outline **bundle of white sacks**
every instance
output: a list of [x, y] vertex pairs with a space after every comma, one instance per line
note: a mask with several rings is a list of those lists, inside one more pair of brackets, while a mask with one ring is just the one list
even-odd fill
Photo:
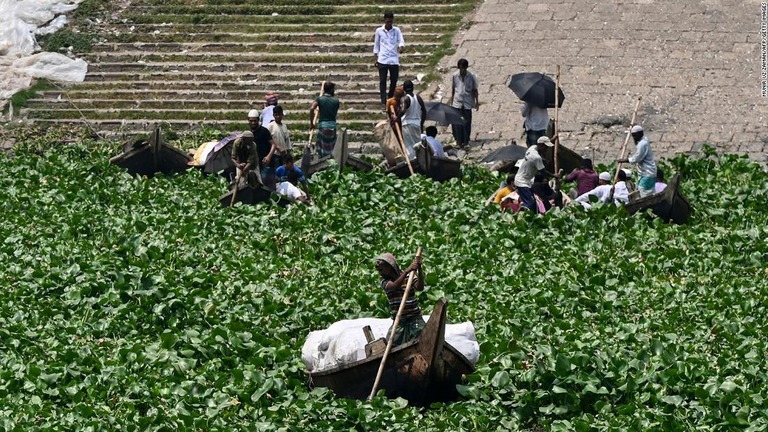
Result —
[[[302, 359], [310, 372], [318, 372], [354, 362], [365, 358], [365, 346], [367, 342], [362, 329], [367, 325], [371, 326], [374, 338], [386, 337], [387, 332], [393, 322], [391, 319], [362, 318], [351, 320], [344, 320], [335, 323], [325, 330], [314, 331], [309, 334], [302, 348]], [[475, 365], [479, 358], [479, 346], [476, 340], [474, 326], [470, 321], [458, 324], [447, 324], [445, 334], [446, 341]], [[424, 316], [425, 323], [430, 317]]]

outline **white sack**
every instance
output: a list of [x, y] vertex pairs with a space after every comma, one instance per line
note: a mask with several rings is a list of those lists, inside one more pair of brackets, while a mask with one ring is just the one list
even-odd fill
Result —
[[47, 52], [42, 52], [28, 57], [20, 58], [14, 62], [13, 67], [19, 72], [34, 78], [43, 78], [55, 81], [66, 82], [82, 82], [87, 72], [87, 63], [81, 59], [72, 59], [62, 54]]
[[[367, 342], [361, 328], [370, 325], [375, 339], [386, 337], [387, 332], [392, 323], [391, 319], [362, 318], [352, 320], [345, 320], [334, 323], [326, 330], [314, 331], [309, 334], [302, 348], [302, 358], [307, 369], [315, 372], [330, 369], [337, 366], [354, 362], [365, 358], [365, 346]], [[473, 324], [469, 322], [458, 324], [446, 324], [445, 340], [460, 352], [474, 365], [479, 360], [479, 346], [476, 339]], [[424, 316], [425, 323], [430, 317]]]

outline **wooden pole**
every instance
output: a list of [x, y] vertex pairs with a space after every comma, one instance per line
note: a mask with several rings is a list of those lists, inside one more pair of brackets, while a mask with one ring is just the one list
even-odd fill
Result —
[[[641, 102], [642, 96], [639, 96], [636, 103], [627, 132], [622, 148], [621, 153], [619, 158], [620, 160], [625, 158], [626, 150], [629, 139], [631, 135], [631, 130], [635, 122], [636, 116]], [[618, 174], [621, 167], [621, 163], [617, 162], [617, 166], [615, 174], [613, 179], [613, 183], [617, 183], [615, 182], [618, 181]]]
[[234, 205], [236, 198], [237, 193], [239, 189], [240, 183], [242, 177], [243, 171], [244, 170], [240, 169], [236, 177], [235, 183], [230, 203], [230, 207], [234, 206]]
[[560, 65], [557, 65], [556, 79], [555, 90], [555, 112], [554, 135], [554, 172], [557, 173], [559, 172], [559, 160], [558, 156], [559, 142], [559, 114], [558, 107], [560, 102], [559, 99], [559, 89], [560, 69]]
[[[413, 175], [414, 171], [405, 145], [401, 129], [399, 124], [395, 121], [395, 129], [399, 143], [408, 167], [410, 174]], [[394, 109], [395, 108], [391, 107], [393, 115], [394, 113]]]
[[[415, 270], [410, 273], [404, 294], [392, 327], [392, 331], [386, 346], [375, 380], [372, 390], [368, 398], [369, 401], [374, 397], [378, 389], [379, 384], [385, 365], [388, 356], [392, 348], [395, 334], [411, 288], [414, 278]], [[416, 257], [421, 257], [422, 253], [422, 249], [420, 246], [417, 250]]]

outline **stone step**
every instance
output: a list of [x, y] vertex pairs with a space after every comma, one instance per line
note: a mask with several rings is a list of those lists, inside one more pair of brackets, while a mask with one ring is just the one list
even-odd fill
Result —
[[[156, 90], [171, 90], [175, 89], [184, 90], [225, 90], [235, 92], [253, 90], [264, 92], [268, 91], [283, 92], [295, 91], [300, 93], [305, 92], [312, 94], [316, 92], [323, 80], [321, 76], [310, 80], [289, 82], [281, 81], [230, 81], [226, 82], [216, 81], [94, 81], [78, 84], [70, 84], [62, 88], [75, 88], [81, 90], [97, 89], [101, 90], [116, 89], [137, 90], [141, 89], [149, 91]], [[353, 82], [337, 83], [337, 91], [345, 90], [374, 92], [378, 91], [378, 80], [365, 83]], [[420, 91], [417, 84], [416, 92]]]
[[[56, 90], [49, 90], [38, 92], [38, 97], [28, 102], [45, 101], [56, 104], [62, 100], [69, 100], [75, 103], [80, 100], [120, 100], [143, 101], [167, 101], [171, 103], [181, 100], [208, 101], [225, 100], [229, 101], [234, 100], [247, 101], [260, 106], [264, 99], [265, 90], [240, 90], [236, 91], [179, 89], [175, 90], [165, 89], [152, 91], [123, 89], [89, 90], [74, 86], [68, 89]], [[336, 94], [344, 104], [353, 103], [360, 103], [379, 102], [379, 95], [378, 90], [371, 89], [366, 91], [339, 90]], [[295, 100], [313, 100], [317, 93], [317, 89], [314, 94], [307, 91], [301, 92], [297, 90], [291, 91], [287, 90], [278, 92], [280, 101]]]
[[[115, 108], [103, 109], [93, 109], [81, 106], [75, 108], [70, 106], [62, 109], [30, 110], [21, 111], [31, 119], [60, 119], [84, 117], [90, 120], [138, 120], [147, 118], [147, 110], [141, 109], [119, 109]], [[151, 109], [151, 114], [157, 121], [178, 120], [185, 120], [190, 122], [227, 120], [232, 121], [243, 121], [244, 112], [248, 107], [243, 107], [239, 109], [222, 109], [218, 110], [202, 109]], [[385, 118], [385, 113], [369, 109], [341, 109], [338, 113], [338, 120], [352, 125], [364, 122], [376, 122]], [[349, 127], [355, 129], [354, 125]]]
[[[350, 63], [362, 63], [373, 64], [373, 52], [361, 52], [353, 53], [315, 52], [311, 53], [301, 52], [263, 53], [241, 52], [227, 52], [229, 53], [198, 51], [158, 53], [135, 49], [120, 51], [96, 51], [83, 55], [84, 59], [90, 63], [107, 62], [121, 62], [128, 63], [141, 61], [148, 62], [183, 62], [187, 61], [220, 63], [225, 62], [251, 62], [255, 63], [264, 62], [283, 62], [287, 63], [296, 62], [305, 62], [314, 63], [323, 62], [338, 63], [346, 61]], [[427, 51], [421, 52], [407, 51], [404, 55], [404, 61], [413, 62], [424, 62], [433, 54]]]
[[[155, 110], [163, 110], [171, 107], [175, 109], [210, 110], [239, 110], [244, 112], [252, 108], [263, 109], [263, 97], [255, 99], [211, 99], [207, 100], [195, 99], [170, 99], [164, 98], [155, 100], [147, 99], [104, 99], [63, 97], [59, 99], [37, 98], [27, 100], [27, 107], [52, 110], [70, 109], [74, 106], [81, 109], [85, 108], [95, 110], [128, 109]], [[375, 98], [371, 97], [364, 99], [342, 99], [342, 109], [351, 109], [355, 112], [366, 112], [381, 109], [377, 93]], [[305, 94], [300, 98], [281, 98], [280, 104], [287, 113], [307, 112], [315, 98]]]
[[[332, 6], [343, 5], [376, 6], [381, 7], [379, 2], [368, 0], [293, 0], [289, 3], [294, 6], [301, 5], [327, 5]], [[201, 5], [206, 5], [213, 2], [217, 5], [242, 5], [242, 0], [222, 0], [208, 1], [203, 3], [199, 0], [166, 0], [162, 3], [169, 6], [174, 5], [187, 6], [196, 4]], [[153, 7], [157, 6], [157, 0], [134, 0], [130, 3], [132, 7]], [[430, 4], [451, 4], [456, 3], [456, 0], [430, 0]], [[395, 4], [391, 8], [381, 10], [392, 10], [399, 13]]]
[[[101, 135], [110, 132], [119, 132], [125, 135], [136, 134], [152, 130], [155, 124], [160, 124], [165, 128], [180, 132], [203, 128], [227, 131], [240, 131], [248, 129], [248, 124], [243, 120], [217, 120], [195, 121], [173, 119], [154, 121], [139, 119], [89, 119], [85, 121], [80, 117], [71, 117], [71, 118], [38, 119], [34, 122], [53, 125], [58, 124], [72, 124], [85, 125]], [[339, 123], [339, 127], [347, 127], [349, 135], [356, 138], [358, 142], [374, 142], [373, 127], [379, 121], [359, 122], [369, 128], [357, 130], [351, 129], [349, 124]], [[306, 143], [309, 135], [308, 127], [293, 127], [289, 126], [294, 144], [301, 144]]]
[[[295, 32], [277, 33], [268, 31], [263, 33], [249, 32], [221, 32], [179, 31], [173, 27], [164, 31], [156, 30], [150, 33], [136, 32], [127, 32], [115, 33], [105, 38], [107, 43], [185, 43], [203, 40], [210, 42], [251, 43], [259, 42], [270, 43], [306, 42], [311, 43], [364, 43], [372, 46], [373, 40], [373, 31], [344, 33], [332, 32]], [[444, 33], [410, 32], [408, 36], [408, 44], [439, 41], [446, 37]]]
[[[297, 14], [284, 14], [272, 15], [272, 13], [261, 15], [248, 15], [242, 14], [230, 15], [220, 14], [216, 15], [200, 14], [183, 15], [152, 13], [135, 13], [130, 9], [120, 17], [125, 23], [140, 24], [176, 23], [187, 24], [216, 24], [233, 26], [243, 24], [273, 24], [277, 25], [305, 23], [308, 19], [307, 15]], [[311, 16], [311, 22], [318, 24], [365, 24], [373, 28], [381, 24], [382, 20], [383, 9], [379, 9], [376, 13], [336, 14], [315, 14]], [[456, 24], [456, 17], [458, 13], [448, 13], [434, 14], [398, 13], [397, 17], [398, 23]]]
[[[249, 34], [264, 33], [270, 33], [274, 34], [287, 33], [311, 32], [317, 34], [332, 33], [337, 34], [340, 28], [337, 23], [324, 23], [308, 22], [279, 24], [266, 22], [262, 23], [249, 23], [245, 22], [222, 29], [221, 25], [214, 24], [186, 23], [109, 23], [109, 35], [126, 33], [149, 34], [157, 32], [191, 33], [196, 32], [207, 35], [217, 33], [223, 30]], [[445, 35], [449, 29], [454, 27], [456, 23], [415, 23], [411, 24], [398, 22], [398, 26], [403, 32], [407, 43], [411, 36], [423, 33]], [[375, 28], [380, 25], [380, 21], [375, 23], [345, 23], [343, 27], [345, 35], [350, 32], [367, 34], [372, 42]]]
[[[371, 42], [361, 43], [329, 42], [318, 43], [310, 42], [243, 42], [239, 43], [225, 42], [135, 42], [131, 43], [113, 42], [93, 44], [93, 53], [106, 52], [124, 52], [134, 50], [157, 53], [185, 53], [197, 51], [212, 53], [228, 53], [251, 52], [256, 51], [262, 53], [283, 53], [289, 51], [296, 53], [316, 53], [320, 52], [333, 53], [368, 53], [372, 58], [372, 46]], [[432, 42], [417, 42], [408, 44], [408, 52], [427, 52], [437, 49], [440, 45], [439, 41]]]
[[106, 82], [141, 81], [165, 81], [169, 79], [189, 81], [230, 81], [234, 80], [247, 81], [283, 81], [287, 83], [299, 80], [304, 80], [315, 76], [338, 83], [352, 81], [364, 85], [378, 85], [377, 71], [372, 64], [369, 71], [353, 72], [332, 71], [324, 70], [309, 73], [305, 72], [262, 71], [248, 72], [214, 72], [161, 71], [134, 73], [116, 72], [89, 72], [85, 78], [85, 82], [101, 81]]
[[[358, 63], [286, 63], [264, 62], [255, 63], [243, 62], [224, 63], [220, 62], [142, 62], [102, 62], [89, 65], [89, 73], [104, 72], [146, 72], [163, 71], [176, 72], [180, 71], [223, 72], [227, 71], [236, 72], [251, 72], [255, 69], [264, 70], [291, 71], [301, 71], [310, 73], [320, 71], [370, 71], [372, 62]], [[401, 73], [407, 74], [409, 70], [423, 70], [430, 66], [426, 63], [409, 63], [400, 67]]]

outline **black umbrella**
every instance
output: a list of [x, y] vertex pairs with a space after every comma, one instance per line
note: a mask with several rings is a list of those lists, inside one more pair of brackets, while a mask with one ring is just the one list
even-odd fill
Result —
[[490, 163], [500, 161], [516, 161], [523, 158], [528, 148], [512, 144], [492, 151], [480, 161], [484, 163]]
[[444, 125], [451, 124], [464, 124], [465, 122], [460, 110], [443, 103], [437, 102], [425, 102], [426, 114], [426, 120], [431, 120]]
[[[536, 72], [534, 73], [519, 73], [511, 76], [508, 86], [520, 99], [531, 104], [541, 108], [555, 108], [555, 83], [552, 78], [540, 73]], [[558, 107], [562, 107], [562, 104], [565, 97], [562, 89], [558, 88], [559, 98], [559, 103]]]

